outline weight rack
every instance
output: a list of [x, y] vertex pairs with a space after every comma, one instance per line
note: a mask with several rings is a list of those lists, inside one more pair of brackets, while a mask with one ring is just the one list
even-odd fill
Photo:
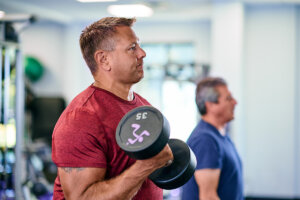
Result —
[[[22, 175], [21, 165], [23, 144], [24, 126], [24, 109], [25, 97], [22, 56], [18, 41], [8, 41], [6, 29], [9, 22], [2, 20], [4, 21], [0, 21], [0, 75], [1, 79], [0, 92], [0, 126], [2, 127], [0, 130], [0, 142], [2, 153], [2, 160], [0, 164], [2, 169], [0, 172], [1, 177], [0, 194], [0, 199], [6, 200], [13, 199], [24, 199], [22, 189], [21, 179]], [[7, 161], [7, 149], [12, 147], [14, 156], [14, 163], [10, 172], [9, 169]], [[12, 191], [8, 190], [8, 173], [12, 173], [12, 180], [13, 186]], [[9, 138], [15, 138], [14, 144], [9, 144], [8, 139]], [[13, 131], [8, 127], [14, 127], [11, 129], [16, 131]]]

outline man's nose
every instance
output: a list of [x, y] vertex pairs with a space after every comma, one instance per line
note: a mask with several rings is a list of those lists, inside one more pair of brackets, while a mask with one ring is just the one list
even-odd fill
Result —
[[234, 105], [238, 104], [237, 100], [234, 98], [233, 97], [233, 101]]
[[140, 46], [137, 53], [137, 55], [138, 59], [142, 59], [142, 58], [146, 57], [146, 53]]

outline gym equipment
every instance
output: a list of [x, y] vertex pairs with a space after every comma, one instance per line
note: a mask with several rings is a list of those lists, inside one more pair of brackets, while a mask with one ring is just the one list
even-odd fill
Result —
[[174, 189], [183, 185], [193, 176], [197, 162], [194, 154], [185, 142], [177, 139], [169, 139], [170, 131], [169, 123], [159, 110], [151, 106], [142, 106], [134, 109], [127, 113], [119, 122], [116, 132], [116, 140], [121, 149], [122, 149], [131, 157], [137, 159], [147, 159], [159, 153], [164, 147], [168, 143], [172, 151], [174, 158], [173, 162], [169, 165], [158, 169], [148, 176], [158, 187], [165, 189]]
[[57, 121], [59, 117], [65, 108], [66, 107], [66, 103], [63, 97], [57, 96], [59, 97], [45, 97], [41, 96], [39, 97], [34, 97], [30, 103], [29, 106], [29, 111], [31, 112], [32, 120], [31, 128], [32, 132], [31, 136], [33, 141], [40, 140], [44, 140], [51, 148], [52, 136], [52, 132]]
[[41, 78], [44, 72], [44, 68], [43, 66], [38, 59], [35, 58], [30, 56], [26, 56], [24, 60], [25, 71], [25, 75], [29, 78], [30, 81], [35, 82]]
[[177, 139], [170, 139], [168, 143], [173, 153], [174, 159], [171, 165], [158, 169], [152, 173], [149, 177], [155, 184], [161, 188], [166, 189], [174, 189], [179, 187], [186, 183], [193, 175], [195, 170], [196, 164], [197, 163], [195, 155], [185, 142]]
[[[156, 108], [148, 106], [143, 106], [134, 109], [127, 113], [121, 120], [118, 125], [116, 133], [116, 139], [119, 146], [131, 157], [137, 159], [146, 159], [151, 157], [157, 154], [162, 150], [169, 140], [170, 132], [169, 124], [166, 118]], [[138, 132], [142, 132], [139, 135]]]

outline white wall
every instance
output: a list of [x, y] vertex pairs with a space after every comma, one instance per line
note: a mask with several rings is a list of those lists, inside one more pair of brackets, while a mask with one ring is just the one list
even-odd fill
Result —
[[231, 137], [235, 142], [239, 153], [244, 158], [244, 149], [243, 112], [243, 104], [244, 100], [243, 85], [241, 84], [243, 75], [243, 60], [244, 20], [244, 6], [240, 3], [219, 3], [214, 5], [212, 16], [212, 76], [219, 76], [223, 78], [227, 81], [229, 90], [231, 91], [232, 95], [237, 101], [238, 103], [235, 109], [235, 119], [230, 123]]
[[250, 5], [243, 5], [239, 3], [218, 3], [213, 6], [212, 21], [212, 73], [225, 78], [229, 82], [229, 87], [239, 102], [236, 111], [236, 118], [233, 123], [233, 138], [242, 156], [244, 166], [245, 192], [247, 196], [292, 198], [299, 195], [299, 168], [300, 164], [299, 143], [299, 116], [299, 71], [299, 48], [299, 33], [300, 25], [299, 10], [296, 6], [279, 4], [275, 6], [270, 4]]
[[69, 102], [78, 94], [86, 88], [93, 83], [93, 78], [87, 65], [82, 57], [79, 44], [79, 39], [81, 32], [85, 27], [82, 25], [71, 25], [67, 27], [64, 33], [64, 53], [65, 57], [63, 61], [64, 62], [65, 72], [63, 76], [63, 89], [63, 93], [66, 98], [67, 102]]
[[295, 95], [296, 93], [295, 106], [295, 149], [296, 153], [295, 156], [295, 180], [294, 187], [296, 192], [295, 196], [300, 197], [300, 144], [300, 115], [300, 66], [300, 6], [298, 6], [297, 9], [297, 25], [296, 23], [297, 28], [296, 33], [297, 38], [296, 47], [296, 58], [295, 72], [296, 70], [295, 77], [296, 77], [295, 84], [296, 88]]
[[64, 57], [63, 56], [64, 52], [63, 48], [64, 44], [63, 38], [64, 30], [63, 26], [53, 23], [49, 23], [45, 24], [35, 24], [23, 30], [20, 35], [21, 46], [22, 52], [24, 56], [28, 55], [36, 57], [41, 63], [45, 67], [44, 74], [41, 79], [31, 85], [33, 90], [37, 95], [42, 96], [58, 96], [63, 94], [61, 89], [63, 85], [63, 79], [62, 72], [64, 67], [63, 64]]
[[245, 120], [246, 142], [246, 158], [244, 161], [246, 189], [247, 194], [254, 196], [294, 197], [295, 191], [296, 175], [295, 163], [300, 156], [296, 157], [296, 145], [300, 144], [295, 142], [295, 106], [300, 104], [295, 102], [296, 78], [295, 74], [296, 70], [296, 11], [295, 7], [279, 5], [281, 6], [251, 6], [246, 10], [245, 33], [245, 70], [244, 74], [245, 94]]
[[74, 98], [77, 94], [93, 82], [92, 77], [87, 66], [82, 58], [79, 45], [79, 37], [84, 26], [76, 25], [64, 26], [52, 23], [43, 23], [45, 22], [35, 24], [24, 30], [21, 35], [21, 46], [24, 55], [33, 55], [45, 66], [45, 72], [41, 79], [31, 85], [34, 92], [39, 96], [56, 96], [61, 95], [66, 98], [67, 102]]
[[206, 63], [210, 62], [211, 58], [211, 28], [210, 30], [211, 25], [210, 21], [206, 20], [201, 22], [171, 23], [141, 23], [137, 22], [134, 28], [138, 37], [140, 38], [141, 42], [150, 42], [157, 43], [161, 42], [165, 43], [170, 42], [191, 42], [195, 44], [196, 50], [196, 54], [195, 58], [197, 63]]

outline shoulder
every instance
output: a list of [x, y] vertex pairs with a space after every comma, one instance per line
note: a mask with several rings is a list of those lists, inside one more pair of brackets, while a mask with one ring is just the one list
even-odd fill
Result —
[[74, 97], [65, 110], [65, 111], [69, 112], [85, 106], [86, 104], [91, 98], [94, 94], [95, 93], [95, 89], [90, 86], [84, 90], [78, 94], [78, 95]]
[[110, 106], [113, 105], [111, 104], [116, 105], [118, 101], [118, 100], [113, 94], [109, 92], [99, 88], [97, 88], [91, 85], [83, 91], [76, 96], [70, 103], [65, 110], [65, 114], [72, 117], [72, 116], [78, 118], [82, 117], [86, 117], [86, 115], [90, 115], [87, 118], [92, 117], [95, 119], [103, 117], [108, 112], [110, 112], [106, 110], [111, 110], [115, 107]]
[[197, 146], [201, 143], [206, 143], [204, 144], [211, 143], [217, 143], [217, 140], [212, 133], [208, 131], [203, 131], [203, 130], [201, 131], [194, 131], [191, 135], [187, 142], [190, 146]]
[[188, 143], [191, 143], [196, 142], [200, 140], [216, 140], [214, 131], [208, 127], [206, 126], [200, 121], [196, 127], [195, 127], [188, 140]]
[[217, 133], [211, 128], [206, 126], [203, 123], [199, 122], [199, 123], [195, 128], [191, 134], [187, 142], [188, 145], [194, 150], [194, 149], [210, 147], [214, 147], [217, 149], [219, 149], [220, 144], [219, 143]]
[[83, 91], [74, 98], [66, 108], [58, 120], [54, 129], [54, 133], [55, 133], [60, 130], [61, 131], [65, 132], [66, 131], [73, 130], [78, 128], [83, 129], [85, 126], [85, 129], [97, 129], [99, 125], [99, 123], [97, 123], [98, 119], [97, 112], [94, 107], [92, 102], [89, 101], [92, 97], [95, 91], [92, 87], [89, 87]]
[[137, 93], [134, 92], [134, 95], [136, 99], [137, 103], [140, 103], [144, 105], [150, 105], [150, 104], [147, 100]]
[[100, 125], [101, 125], [95, 112], [93, 112], [89, 109], [83, 108], [76, 108], [74, 109], [65, 111], [61, 116], [58, 121], [55, 127], [54, 128], [53, 134], [53, 138], [56, 137], [56, 138], [60, 136], [63, 137], [63, 138], [67, 136], [74, 137], [74, 136], [78, 137], [81, 135], [86, 135], [81, 133], [97, 133], [101, 129]]

